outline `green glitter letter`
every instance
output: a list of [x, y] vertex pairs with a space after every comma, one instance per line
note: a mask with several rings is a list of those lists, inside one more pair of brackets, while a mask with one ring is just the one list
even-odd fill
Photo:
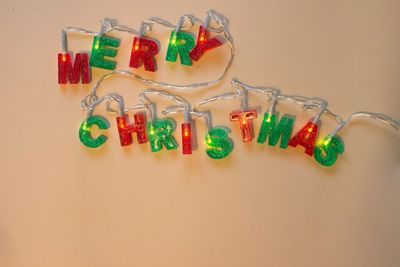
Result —
[[105, 36], [95, 36], [93, 42], [90, 60], [90, 64], [92, 67], [96, 67], [110, 70], [114, 70], [116, 66], [116, 61], [107, 60], [103, 57], [114, 57], [118, 54], [116, 49], [111, 49], [110, 47], [114, 48], [118, 48], [120, 44], [120, 40], [118, 39]]
[[329, 135], [324, 138], [318, 142], [314, 150], [314, 156], [317, 162], [324, 166], [332, 166], [336, 161], [338, 157], [338, 154], [342, 154], [344, 151], [344, 143], [342, 139], [338, 136], [331, 136]]
[[168, 150], [172, 150], [177, 148], [177, 143], [175, 139], [172, 135], [175, 129], [175, 125], [173, 121], [166, 119], [161, 120], [156, 120], [152, 122], [147, 122], [147, 132], [152, 153], [153, 152], [157, 152], [163, 148], [163, 144]]
[[206, 152], [209, 157], [215, 159], [221, 159], [226, 157], [232, 152], [233, 148], [233, 142], [228, 136], [228, 132], [226, 129], [222, 128], [214, 128], [210, 130], [209, 130], [207, 134], [206, 133], [205, 141], [206, 143], [210, 148], [207, 149]]
[[294, 123], [294, 118], [288, 115], [284, 115], [277, 124], [277, 120], [280, 114], [276, 113], [271, 114], [266, 112], [264, 116], [258, 137], [257, 142], [261, 144], [264, 144], [268, 136], [268, 144], [271, 146], [275, 146], [278, 142], [279, 138], [281, 137], [280, 147], [286, 149], [288, 145], [291, 135]]
[[185, 65], [190, 66], [193, 64], [189, 55], [190, 51], [194, 48], [195, 44], [195, 41], [193, 36], [189, 33], [181, 31], [178, 31], [175, 35], [175, 31], [171, 32], [170, 40], [166, 56], [166, 61], [176, 62], [178, 53], [179, 53], [181, 62], [181, 64]]
[[86, 146], [92, 148], [96, 148], [102, 145], [106, 142], [107, 138], [106, 136], [102, 135], [98, 136], [97, 138], [93, 138], [91, 135], [91, 129], [92, 125], [96, 125], [98, 128], [103, 130], [109, 128], [109, 124], [107, 120], [104, 118], [100, 116], [91, 116], [81, 124], [79, 131], [79, 137], [81, 142]]

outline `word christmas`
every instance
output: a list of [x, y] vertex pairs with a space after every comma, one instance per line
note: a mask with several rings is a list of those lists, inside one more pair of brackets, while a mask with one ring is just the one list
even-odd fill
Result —
[[[229, 115], [230, 120], [238, 124], [243, 142], [251, 142], [253, 138], [253, 122], [257, 117], [257, 111], [253, 109], [248, 109], [247, 93], [251, 91], [266, 94], [271, 102], [269, 110], [263, 114], [260, 130], [257, 137], [257, 143], [262, 144], [267, 143], [271, 146], [275, 146], [279, 143], [280, 148], [285, 149], [289, 146], [294, 147], [300, 146], [304, 147], [306, 155], [313, 156], [317, 162], [324, 166], [332, 166], [344, 151], [344, 143], [337, 133], [355, 117], [363, 116], [377, 119], [392, 125], [400, 132], [400, 123], [391, 119], [385, 115], [365, 112], [358, 112], [353, 114], [346, 120], [328, 110], [326, 101], [316, 98], [282, 95], [279, 90], [274, 88], [252, 87], [234, 79], [231, 84], [236, 87], [236, 92], [228, 93], [203, 100], [191, 109], [190, 103], [180, 96], [164, 91], [149, 89], [142, 92], [139, 96], [141, 104], [127, 110], [144, 109], [145, 111], [136, 112], [133, 116], [133, 121], [130, 121], [123, 105], [123, 97], [115, 93], [98, 98], [95, 90], [83, 100], [82, 105], [88, 112], [88, 116], [79, 129], [79, 137], [82, 143], [88, 147], [93, 148], [99, 147], [105, 143], [108, 138], [104, 135], [93, 137], [91, 133], [92, 126], [96, 126], [102, 130], [109, 129], [109, 122], [104, 118], [93, 114], [94, 108], [106, 100], [108, 112], [118, 113], [116, 123], [121, 146], [132, 145], [134, 133], [139, 144], [149, 143], [152, 152], [157, 152], [165, 148], [169, 150], [177, 149], [178, 145], [174, 135], [176, 128], [174, 121], [170, 119], [158, 119], [155, 113], [155, 103], [149, 99], [147, 95], [158, 95], [172, 100], [179, 105], [167, 107], [162, 114], [183, 112], [185, 119], [181, 126], [182, 154], [192, 154], [192, 115], [203, 117], [207, 129], [207, 133], [204, 139], [207, 147], [206, 152], [209, 157], [215, 159], [221, 159], [226, 157], [233, 151], [233, 140], [229, 138], [227, 129], [223, 127], [212, 127], [210, 112], [200, 111], [199, 106], [215, 101], [233, 98], [240, 98], [240, 109], [232, 111]], [[285, 114], [281, 117], [275, 110], [276, 104], [283, 99], [301, 105], [304, 109], [311, 110], [317, 109], [318, 113], [296, 133], [292, 135], [295, 120], [294, 116]], [[324, 113], [338, 120], [338, 125], [334, 131], [317, 141], [321, 122], [320, 118]], [[110, 106], [113, 101], [119, 105], [118, 111], [113, 110]]]
[[[340, 154], [344, 153], [344, 144], [341, 138], [337, 136], [328, 136], [324, 138], [316, 144], [319, 125], [309, 121], [300, 131], [290, 138], [293, 127], [294, 119], [286, 115], [279, 120], [279, 114], [265, 113], [261, 128], [257, 139], [257, 143], [264, 144], [268, 138], [269, 146], [275, 146], [281, 139], [279, 147], [285, 149], [289, 145], [293, 147], [299, 146], [303, 146], [307, 155], [314, 156], [317, 162], [325, 166], [330, 166], [334, 164]], [[160, 119], [150, 122], [146, 122], [146, 114], [141, 112], [133, 115], [133, 122], [129, 122], [128, 115], [118, 116], [116, 122], [121, 146], [126, 146], [132, 144], [133, 140], [132, 136], [135, 132], [139, 144], [149, 143], [152, 152], [158, 152], [164, 147], [168, 150], [173, 150], [178, 148], [177, 142], [173, 134], [176, 128], [175, 123], [170, 119]], [[209, 157], [215, 159], [222, 159], [229, 155], [233, 149], [233, 142], [228, 136], [228, 132], [224, 127], [216, 128], [209, 129], [205, 137], [205, 144], [209, 147], [205, 150]], [[94, 125], [103, 130], [109, 128], [109, 124], [107, 120], [100, 116], [91, 116], [82, 123], [79, 132], [79, 138], [84, 145], [91, 148], [95, 148], [104, 144], [108, 138], [103, 134], [97, 137], [93, 137], [91, 133], [91, 129]], [[231, 120], [239, 120], [243, 142], [250, 142], [252, 138], [251, 132], [252, 116], [246, 116], [247, 112], [235, 112], [230, 113]], [[192, 154], [192, 131], [191, 123], [181, 123], [182, 150], [183, 154]]]

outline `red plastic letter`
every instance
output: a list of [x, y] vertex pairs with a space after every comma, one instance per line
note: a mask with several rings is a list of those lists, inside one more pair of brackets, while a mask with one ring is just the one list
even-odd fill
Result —
[[306, 149], [305, 153], [311, 156], [312, 156], [314, 152], [314, 148], [318, 133], [318, 125], [310, 121], [300, 130], [298, 132], [295, 136], [293, 136], [289, 142], [289, 146], [295, 147], [298, 145], [302, 146]]
[[239, 121], [242, 138], [243, 142], [249, 142], [252, 140], [253, 136], [253, 127], [252, 120], [256, 118], [257, 118], [257, 111], [255, 110], [250, 110], [244, 111], [238, 110], [240, 111], [234, 111], [229, 114], [230, 116], [230, 120], [233, 121]]
[[182, 148], [183, 154], [192, 154], [192, 138], [191, 127], [191, 123], [183, 123], [181, 124], [182, 136]]
[[138, 113], [134, 114], [134, 123], [129, 123], [129, 119], [127, 114], [120, 116], [116, 117], [121, 146], [126, 146], [132, 144], [133, 140], [132, 139], [132, 135], [135, 131], [137, 134], [137, 140], [139, 144], [147, 143], [146, 126], [146, 115], [142, 111]]
[[141, 38], [135, 37], [133, 43], [133, 44], [129, 66], [135, 68], [139, 68], [143, 63], [145, 70], [153, 72], [156, 70], [156, 64], [154, 56], [158, 53], [158, 46], [156, 42], [152, 40]]
[[215, 37], [210, 39], [209, 38], [209, 33], [205, 27], [201, 26], [200, 27], [198, 37], [196, 45], [193, 49], [189, 54], [192, 59], [196, 61], [198, 61], [205, 52], [212, 49], [217, 47], [223, 44], [219, 39]]
[[[64, 84], [68, 83], [75, 84], [79, 83], [80, 79], [82, 79], [82, 82], [84, 84], [90, 83], [89, 58], [88, 53], [77, 53], [75, 57], [75, 61], [73, 64], [71, 61], [71, 53], [58, 53], [58, 84]], [[81, 77], [82, 74], [82, 78]]]

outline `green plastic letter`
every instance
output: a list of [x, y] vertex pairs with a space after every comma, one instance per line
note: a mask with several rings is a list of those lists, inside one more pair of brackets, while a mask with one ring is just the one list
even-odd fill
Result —
[[271, 146], [275, 146], [278, 142], [281, 137], [280, 147], [286, 149], [288, 145], [291, 135], [294, 123], [294, 118], [291, 116], [285, 114], [279, 121], [279, 124], [276, 119], [279, 119], [279, 114], [275, 113], [271, 114], [266, 112], [264, 116], [258, 137], [257, 142], [263, 145], [268, 137], [268, 144]]
[[175, 124], [173, 121], [166, 119], [156, 120], [152, 122], [147, 122], [147, 132], [152, 153], [153, 152], [157, 152], [163, 148], [163, 144], [168, 150], [172, 150], [177, 148], [177, 143], [175, 139], [172, 135], [175, 129]]
[[206, 149], [206, 152], [209, 157], [215, 159], [221, 159], [226, 157], [232, 152], [233, 148], [233, 142], [228, 136], [228, 132], [226, 129], [222, 128], [212, 128], [214, 129], [209, 130], [207, 134], [206, 133], [205, 142], [210, 147]]
[[104, 130], [109, 128], [109, 124], [107, 120], [104, 118], [100, 116], [91, 116], [81, 124], [79, 131], [79, 137], [81, 142], [86, 146], [92, 148], [96, 148], [102, 145], [106, 142], [107, 138], [106, 136], [102, 135], [98, 136], [97, 138], [93, 138], [91, 135], [91, 128], [94, 124], [95, 125], [100, 129]]
[[314, 150], [314, 156], [317, 162], [324, 166], [332, 166], [336, 161], [338, 157], [338, 155], [343, 153], [344, 151], [344, 143], [342, 139], [338, 136], [331, 136], [329, 135], [324, 138], [318, 142]]
[[190, 66], [193, 64], [189, 55], [190, 51], [194, 48], [195, 44], [195, 41], [193, 36], [189, 33], [181, 31], [176, 32], [172, 30], [171, 34], [167, 52], [166, 56], [166, 60], [172, 62], [176, 62], [178, 53], [179, 53], [181, 62], [181, 64], [185, 65]]
[[115, 38], [108, 37], [103, 35], [104, 36], [95, 36], [93, 42], [90, 60], [90, 64], [92, 67], [96, 67], [110, 70], [114, 70], [116, 66], [116, 61], [107, 60], [103, 57], [115, 57], [117, 54], [117, 49], [112, 48], [118, 48], [120, 44], [120, 40]]

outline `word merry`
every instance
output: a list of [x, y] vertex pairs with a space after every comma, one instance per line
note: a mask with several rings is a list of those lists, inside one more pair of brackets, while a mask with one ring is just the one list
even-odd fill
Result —
[[[315, 160], [320, 164], [324, 166], [330, 166], [335, 163], [339, 155], [344, 152], [344, 144], [341, 138], [336, 135], [329, 135], [317, 141], [320, 121], [315, 122], [311, 120], [298, 131], [295, 135], [291, 136], [295, 120], [294, 116], [285, 114], [280, 120], [277, 112], [265, 112], [257, 139], [257, 143], [264, 144], [268, 139], [268, 145], [272, 146], [276, 146], [280, 140], [280, 148], [285, 149], [289, 146], [294, 147], [301, 146], [305, 148], [305, 153], [310, 156], [314, 156]], [[152, 152], [156, 152], [161, 151], [164, 147], [168, 150], [172, 150], [177, 149], [178, 145], [176, 140], [173, 135], [176, 128], [175, 123], [170, 119], [158, 119], [147, 122], [145, 112], [134, 113], [133, 122], [129, 122], [129, 117], [125, 114], [116, 118], [117, 127], [121, 146], [126, 146], [133, 143], [133, 139], [132, 135], [136, 132], [137, 142], [140, 144], [149, 143]], [[204, 140], [207, 147], [206, 153], [210, 158], [217, 159], [221, 159], [226, 157], [233, 151], [233, 142], [229, 135], [227, 129], [220, 127], [215, 127], [208, 130]], [[109, 124], [107, 120], [100, 116], [89, 116], [81, 125], [79, 131], [79, 138], [84, 145], [91, 148], [95, 148], [104, 144], [108, 138], [103, 134], [95, 138], [91, 135], [91, 129], [93, 125], [97, 126], [99, 129], [104, 130], [109, 128]], [[251, 142], [253, 138], [253, 120], [257, 118], [257, 114], [256, 110], [240, 110], [229, 113], [230, 120], [238, 122], [243, 142]], [[182, 150], [183, 154], [192, 154], [192, 129], [190, 121], [181, 124]]]
[[[90, 55], [84, 52], [77, 53], [74, 60], [72, 53], [58, 53], [58, 84], [64, 84], [69, 83], [74, 85], [81, 81], [83, 85], [91, 82], [89, 67], [95, 67], [110, 70], [116, 69], [116, 62], [110, 59], [116, 57], [119, 45], [121, 40], [102, 34], [94, 36], [92, 48]], [[205, 52], [222, 45], [225, 40], [223, 36], [218, 36], [211, 38], [207, 26], [201, 25], [199, 29], [197, 43], [191, 33], [179, 30], [175, 30], [171, 32], [168, 48], [166, 55], [166, 60], [172, 62], [176, 62], [179, 54], [181, 64], [191, 66], [192, 60], [197, 61], [203, 56]], [[155, 72], [156, 68], [156, 63], [155, 56], [159, 51], [157, 41], [142, 37], [134, 37], [133, 42], [129, 66], [133, 68], [140, 68], [143, 64], [146, 71]]]

